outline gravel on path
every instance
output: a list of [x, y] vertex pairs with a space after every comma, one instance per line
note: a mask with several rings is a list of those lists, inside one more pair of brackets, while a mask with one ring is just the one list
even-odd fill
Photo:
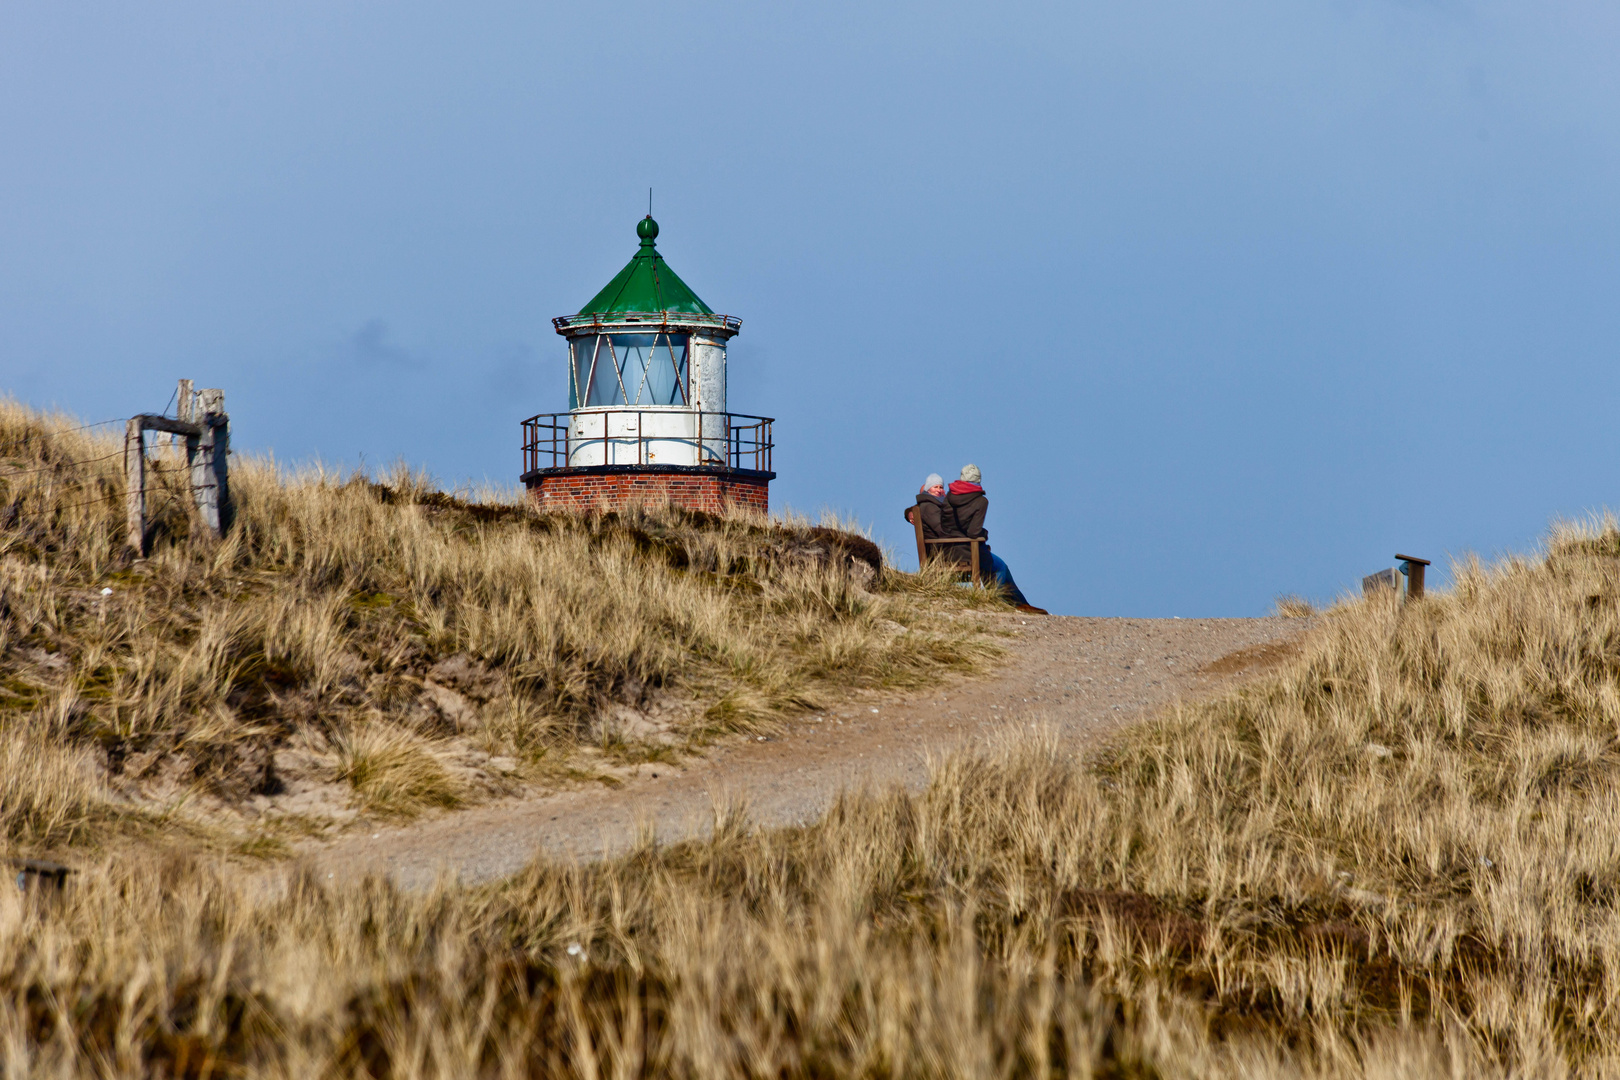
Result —
[[665, 843], [708, 834], [717, 813], [742, 804], [751, 822], [764, 827], [816, 821], [843, 789], [898, 783], [915, 791], [928, 781], [928, 760], [983, 737], [1018, 727], [1049, 725], [1063, 738], [1086, 745], [1175, 700], [1207, 695], [1236, 676], [1278, 663], [1312, 622], [1306, 619], [1136, 619], [1017, 616], [995, 617], [1011, 636], [1002, 640], [1008, 655], [987, 678], [949, 678], [932, 691], [864, 694], [790, 724], [782, 736], [724, 742], [678, 765], [644, 764], [619, 788], [595, 787], [500, 801], [441, 816], [355, 834], [306, 849], [314, 868], [329, 875], [387, 874], [403, 887], [423, 887], [448, 870], [467, 883], [513, 874], [541, 854], [561, 859], [606, 857], [626, 850], [648, 831]]

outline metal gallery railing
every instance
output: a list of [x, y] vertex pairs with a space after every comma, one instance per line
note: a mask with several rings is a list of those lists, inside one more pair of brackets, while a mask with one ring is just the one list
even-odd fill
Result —
[[572, 335], [587, 331], [606, 332], [646, 331], [653, 328], [673, 330], [699, 328], [719, 330], [727, 337], [739, 332], [741, 320], [733, 316], [663, 311], [665, 312], [617, 312], [605, 314], [592, 313], [557, 317], [552, 320], [557, 333]]
[[[631, 465], [673, 464], [653, 461], [647, 447], [653, 443], [675, 443], [693, 447], [696, 466], [772, 472], [772, 429], [774, 418], [727, 413], [675, 410], [608, 409], [576, 413], [539, 414], [523, 421], [524, 474], [543, 469], [575, 466], [578, 453], [596, 444], [602, 447], [601, 461], [592, 464]], [[684, 415], [696, 418], [695, 432], [688, 434], [646, 432], [646, 417], [666, 420]], [[585, 419], [584, 432], [573, 431], [574, 421]], [[634, 426], [620, 422], [614, 431], [615, 422], [633, 415]], [[627, 452], [634, 446], [633, 461]], [[599, 433], [588, 430], [599, 425]]]

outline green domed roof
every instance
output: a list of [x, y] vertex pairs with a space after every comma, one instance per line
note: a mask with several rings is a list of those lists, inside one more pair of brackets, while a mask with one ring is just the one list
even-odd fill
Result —
[[671, 312], [711, 315], [712, 311], [668, 266], [655, 247], [658, 224], [649, 215], [636, 225], [641, 248], [625, 267], [594, 297], [580, 310], [579, 315], [612, 314], [630, 312]]

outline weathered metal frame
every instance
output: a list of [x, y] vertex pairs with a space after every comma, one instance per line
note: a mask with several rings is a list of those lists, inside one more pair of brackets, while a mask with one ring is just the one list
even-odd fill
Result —
[[[654, 408], [594, 408], [587, 414], [603, 416], [603, 434], [599, 436], [574, 436], [571, 423], [578, 415], [573, 412], [539, 414], [523, 421], [525, 473], [571, 466], [575, 451], [595, 443], [602, 443], [604, 464], [633, 464], [629, 462], [607, 463], [609, 444], [631, 442], [632, 436], [610, 434], [609, 415], [636, 414], [636, 433], [633, 438], [637, 448], [635, 465], [648, 465], [647, 444], [651, 442], [695, 442], [701, 461], [712, 453], [708, 442], [722, 437], [727, 445], [723, 461], [704, 462], [704, 467], [757, 472], [772, 472], [774, 418], [741, 414], [688, 410], [677, 407]], [[699, 422], [695, 438], [643, 434], [643, 416], [648, 414], [666, 416], [674, 412], [695, 412]], [[705, 436], [704, 417], [719, 417], [724, 423], [723, 431]]]
[[[568, 362], [573, 399], [580, 408], [611, 408], [615, 406], [590, 406], [586, 404], [593, 386], [602, 344], [606, 339], [624, 407], [641, 408], [640, 400], [650, 375], [651, 362], [644, 364], [634, 402], [622, 377], [622, 362], [612, 341], [613, 330], [604, 330], [589, 337], [593, 343], [589, 370], [582, 393], [577, 375], [578, 371], [573, 345], [574, 341], [586, 338], [585, 334], [577, 334], [570, 338]], [[656, 360], [661, 341], [671, 362], [676, 389], [681, 399], [679, 406], [690, 407], [692, 400], [691, 375], [693, 343], [691, 332], [681, 332], [686, 339], [687, 364], [684, 373], [673, 349], [674, 332], [686, 329], [678, 326], [673, 330], [662, 326], [653, 331], [654, 343], [650, 350], [652, 360]], [[634, 333], [645, 334], [648, 327], [635, 326]], [[621, 327], [618, 332], [629, 332]]]
[[[621, 362], [611, 335], [600, 335], [598, 349], [600, 349], [600, 342], [605, 339], [608, 346], [612, 365], [621, 394], [621, 399], [625, 404], [629, 404], [630, 397], [624, 383]], [[627, 346], [626, 359], [628, 358], [629, 350]]]
[[[683, 333], [688, 336], [688, 363], [685, 379], [676, 378], [688, 407], [701, 396], [692, 384], [692, 368], [697, 336], [718, 337], [723, 344], [740, 331], [741, 320], [734, 316], [663, 311], [650, 312], [624, 312], [580, 314], [553, 318], [554, 330], [569, 340], [587, 334], [595, 335], [590, 371], [582, 394], [572, 353], [569, 357], [570, 377], [576, 407], [602, 408], [585, 405], [599, 360], [601, 336], [619, 332], [666, 334]], [[624, 393], [626, 407], [635, 408], [628, 401], [629, 394]], [[618, 369], [615, 357], [616, 378]]]
[[662, 327], [686, 327], [720, 331], [730, 337], [740, 331], [741, 319], [732, 316], [692, 314], [677, 312], [618, 312], [610, 314], [585, 314], [557, 317], [552, 320], [556, 333], [571, 336], [588, 330], [595, 333], [609, 332], [627, 325], [642, 327], [650, 325]]

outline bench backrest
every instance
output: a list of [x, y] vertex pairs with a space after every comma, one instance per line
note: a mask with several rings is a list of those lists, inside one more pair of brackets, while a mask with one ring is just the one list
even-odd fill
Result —
[[915, 512], [915, 506], [905, 509], [904, 515], [914, 526], [919, 568], [929, 559], [928, 546], [938, 547], [949, 544], [970, 544], [970, 567], [966, 572], [970, 573], [972, 583], [977, 586], [981, 581], [981, 565], [980, 550], [983, 540], [978, 538], [955, 538], [929, 539], [925, 538], [921, 516]]

